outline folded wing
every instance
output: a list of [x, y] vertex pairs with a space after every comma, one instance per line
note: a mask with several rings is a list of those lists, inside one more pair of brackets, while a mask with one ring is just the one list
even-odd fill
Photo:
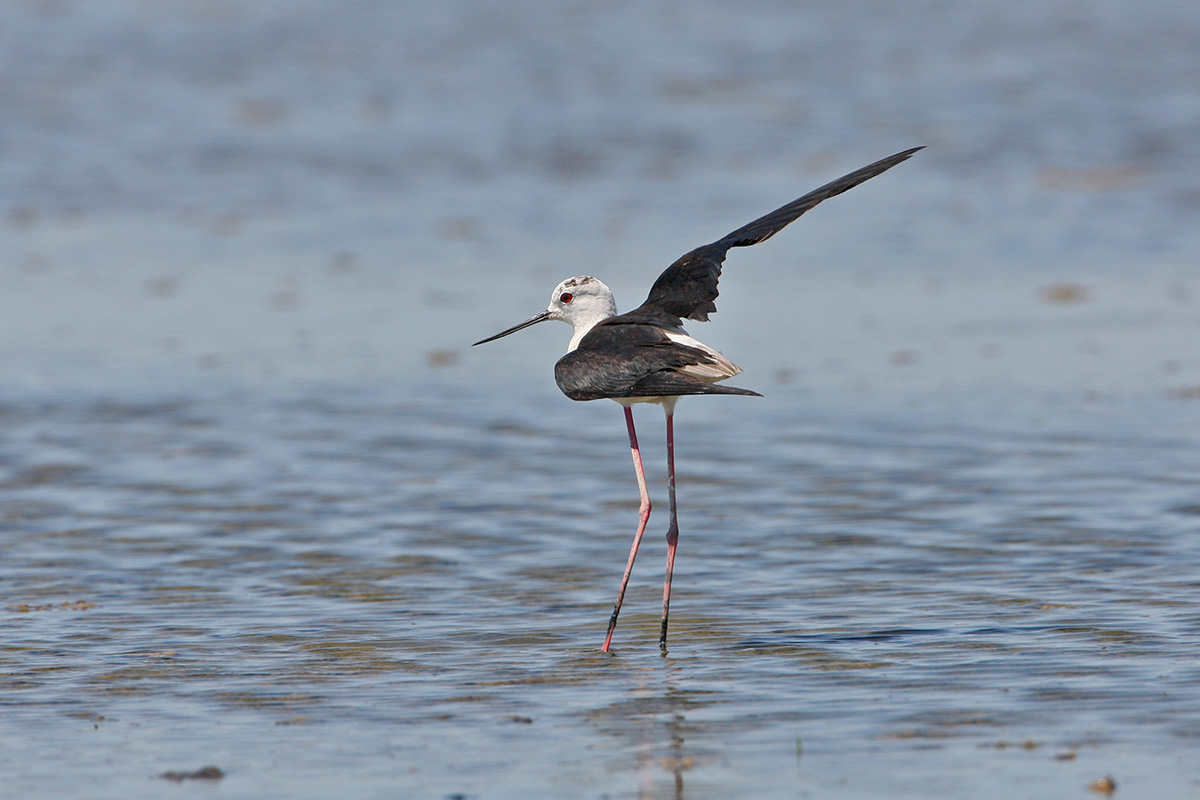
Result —
[[648, 324], [628, 323], [616, 325], [600, 324], [587, 334], [576, 349], [559, 360], [555, 367], [555, 378], [560, 389], [572, 400], [584, 400], [706, 394], [758, 395], [753, 391], [720, 385], [696, 376], [728, 372], [716, 357], [701, 349], [672, 341], [662, 329]]

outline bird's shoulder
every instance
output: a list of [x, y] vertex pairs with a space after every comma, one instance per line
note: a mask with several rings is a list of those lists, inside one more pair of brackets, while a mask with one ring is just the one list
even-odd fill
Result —
[[718, 286], [722, 266], [728, 248], [715, 243], [693, 249], [678, 259], [660, 274], [652, 286], [645, 302], [633, 313], [655, 311], [667, 314], [678, 326], [683, 318], [699, 321], [708, 321], [708, 314], [717, 311], [715, 301], [719, 295]]

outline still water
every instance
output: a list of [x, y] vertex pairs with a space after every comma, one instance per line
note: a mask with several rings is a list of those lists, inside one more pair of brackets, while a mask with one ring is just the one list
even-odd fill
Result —
[[[244, 798], [1091, 798], [1112, 778], [1117, 797], [1194, 797], [1200, 787], [1200, 298], [1198, 10], [1165, 0], [1001, 7], [986, 3], [480, 3], [17, 0], [0, 7], [0, 787], [1, 798], [239, 797]], [[467, 344], [537, 313], [559, 279], [594, 272], [628, 310], [674, 258], [846, 171], [919, 143], [915, 159], [828, 203], [767, 243], [730, 254], [713, 323], [690, 328], [747, 370], [737, 381], [765, 398], [685, 398], [676, 417], [681, 532], [668, 655], [657, 650], [665, 507], [662, 414], [636, 409], [655, 509], [610, 655], [598, 652], [637, 515], [637, 492], [618, 406], [566, 401], [550, 378], [568, 331], [546, 325], [473, 351]]]

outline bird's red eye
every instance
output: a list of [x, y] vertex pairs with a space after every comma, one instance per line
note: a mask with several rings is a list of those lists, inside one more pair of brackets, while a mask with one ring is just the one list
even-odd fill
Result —
[[573, 299], [573, 295], [569, 292], [565, 292], [561, 294], [559, 299], [561, 303], [566, 304], [570, 303]]

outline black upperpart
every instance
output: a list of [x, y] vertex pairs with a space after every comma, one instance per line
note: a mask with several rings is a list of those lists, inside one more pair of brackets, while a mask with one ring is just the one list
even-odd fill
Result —
[[716, 363], [709, 354], [697, 348], [673, 342], [661, 328], [651, 324], [632, 322], [609, 324], [620, 317], [614, 317], [596, 326], [581, 341], [578, 348], [561, 358], [555, 365], [556, 384], [572, 400], [582, 400], [709, 394], [730, 394], [760, 396], [756, 392], [712, 383], [680, 372], [683, 367]]
[[668, 327], [679, 327], [684, 319], [708, 321], [708, 314], [715, 312], [721, 266], [730, 248], [754, 245], [769, 238], [824, 200], [842, 193], [906, 160], [924, 147], [916, 147], [886, 158], [841, 177], [732, 232], [716, 242], [694, 249], [677, 260], [660, 275], [653, 285], [645, 302], [635, 310], [623, 316], [627, 319], [650, 322]]

